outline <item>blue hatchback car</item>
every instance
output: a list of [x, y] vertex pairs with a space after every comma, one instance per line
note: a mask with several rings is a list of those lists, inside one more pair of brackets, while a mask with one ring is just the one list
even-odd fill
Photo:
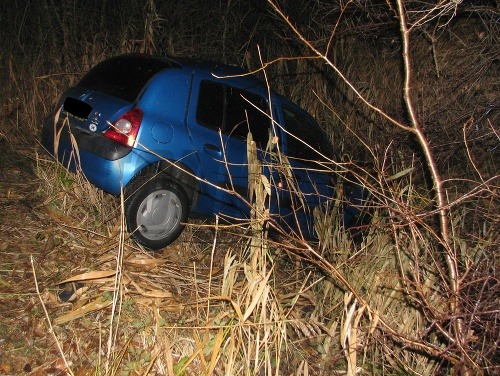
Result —
[[[309, 114], [292, 102], [269, 90], [265, 84], [241, 68], [191, 59], [159, 57], [139, 54], [127, 54], [108, 59], [96, 65], [74, 86], [64, 92], [54, 113], [45, 121], [42, 133], [42, 144], [59, 162], [73, 170], [78, 167], [95, 186], [114, 195], [124, 192], [126, 224], [129, 232], [137, 242], [153, 250], [161, 249], [176, 239], [190, 216], [213, 216], [220, 213], [230, 219], [249, 219], [248, 186], [247, 136], [251, 132], [263, 165], [263, 173], [271, 184], [271, 200], [270, 215], [287, 231], [300, 231], [307, 237], [314, 236], [313, 209], [334, 196], [333, 175], [325, 167], [334, 154], [325, 134]], [[271, 143], [283, 158], [287, 168], [274, 168], [269, 147]], [[346, 216], [354, 216], [355, 210], [346, 210]]]

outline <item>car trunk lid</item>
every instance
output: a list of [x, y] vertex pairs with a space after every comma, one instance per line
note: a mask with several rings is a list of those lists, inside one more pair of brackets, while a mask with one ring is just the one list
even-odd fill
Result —
[[133, 103], [116, 97], [101, 93], [88, 90], [83, 90], [80, 88], [74, 88], [66, 93], [62, 106], [62, 117], [69, 117], [72, 124], [91, 131], [92, 132], [102, 132], [109, 128], [109, 122], [113, 122], [121, 115], [132, 107]]

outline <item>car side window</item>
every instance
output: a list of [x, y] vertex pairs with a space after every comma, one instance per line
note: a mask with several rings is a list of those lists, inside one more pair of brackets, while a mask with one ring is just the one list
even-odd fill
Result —
[[196, 117], [197, 122], [209, 128], [216, 130], [223, 128], [224, 112], [224, 86], [210, 81], [202, 81], [200, 85]]
[[248, 92], [234, 88], [228, 86], [227, 91], [227, 97], [226, 130], [230, 135], [244, 139], [246, 139], [249, 131], [251, 132], [254, 140], [261, 147], [265, 147], [268, 141], [270, 125], [270, 120], [268, 116], [267, 105], [266, 101], [261, 96]]
[[332, 148], [318, 124], [308, 117], [299, 111], [291, 107], [283, 106], [282, 111], [285, 124], [285, 129], [292, 135], [287, 135], [287, 153], [290, 157], [303, 160], [303, 162], [312, 163], [316, 160], [326, 160], [321, 154], [329, 158], [333, 158], [333, 152]]
[[249, 131], [251, 131], [253, 138], [261, 147], [265, 147], [269, 138], [270, 120], [268, 116], [267, 103], [264, 98], [256, 94], [212, 81], [205, 80], [200, 83], [200, 88], [196, 116], [197, 122], [207, 127], [214, 129], [222, 129], [223, 132], [233, 137], [242, 139], [246, 139]]

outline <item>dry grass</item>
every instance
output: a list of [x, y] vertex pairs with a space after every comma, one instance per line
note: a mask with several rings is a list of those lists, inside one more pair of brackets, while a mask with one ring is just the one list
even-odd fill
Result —
[[[63, 240], [42, 239], [51, 253], [57, 252], [58, 258], [65, 259], [65, 253], [83, 253], [89, 262], [83, 261], [50, 284], [45, 280], [39, 297], [50, 313], [49, 317], [55, 330], [55, 336], [73, 373], [93, 369], [101, 373], [112, 374], [126, 370], [145, 372], [148, 368], [164, 374], [212, 374], [214, 369], [227, 374], [254, 374], [263, 369], [268, 374], [279, 368], [283, 347], [286, 343], [286, 319], [275, 289], [274, 264], [277, 260], [270, 262], [263, 248], [250, 239], [216, 228], [206, 230], [195, 225], [161, 255], [146, 253], [125, 238], [116, 200], [109, 197], [103, 200], [102, 194], [78, 175], [62, 176], [60, 168], [52, 162], [38, 160], [43, 173], [52, 176], [43, 180], [47, 189], [61, 188], [59, 192], [50, 191], [51, 200], [40, 205], [40, 209], [57, 224], [56, 234], [50, 236]], [[92, 218], [81, 213], [95, 212], [96, 207], [93, 195], [99, 196], [99, 218]], [[77, 197], [90, 197], [87, 202], [78, 201]], [[34, 272], [42, 274], [35, 261]], [[60, 177], [60, 182], [55, 184], [53, 174]], [[101, 220], [102, 216], [111, 217], [111, 220]]]
[[[439, 361], [399, 344], [415, 341], [433, 351], [442, 347], [441, 339], [426, 331], [428, 318], [446, 314], [435, 266], [432, 235], [425, 227], [401, 224], [408, 207], [427, 206], [413, 190], [411, 170], [404, 166], [391, 171], [388, 177], [370, 185], [375, 191], [375, 203], [380, 203], [368, 232], [357, 242], [341, 229], [336, 212], [324, 217], [326, 232], [320, 248], [311, 247], [297, 239], [284, 239], [279, 243], [260, 237], [262, 227], [254, 226], [255, 235], [243, 229], [192, 222], [180, 239], [161, 254], [149, 254], [129, 240], [123, 226], [120, 201], [92, 187], [81, 175], [72, 175], [42, 155], [35, 158], [39, 186], [32, 219], [23, 227], [16, 226], [3, 232], [24, 230], [23, 241], [3, 243], [5, 266], [10, 263], [23, 272], [21, 279], [9, 278], [3, 288], [5, 302], [15, 298], [38, 311], [29, 311], [29, 326], [57, 356], [44, 351], [38, 361], [32, 361], [34, 350], [23, 358], [35, 374], [51, 371], [104, 374], [128, 373], [191, 374], [324, 374], [365, 372], [375, 374], [392, 371], [430, 375], [440, 366]], [[465, 255], [475, 262], [498, 240], [494, 232], [485, 230], [484, 240], [475, 244], [460, 243]], [[36, 185], [6, 188], [2, 196], [10, 205], [33, 195]], [[18, 350], [8, 348], [2, 361], [4, 367], [20, 367]], [[57, 351], [40, 307], [39, 298], [46, 309], [62, 354]], [[470, 316], [471, 333], [494, 328], [482, 320]], [[257, 180], [256, 197], [265, 197], [265, 187]], [[464, 222], [457, 218], [453, 228], [458, 234], [463, 231]], [[32, 276], [28, 254], [33, 254], [36, 280]], [[36, 239], [34, 251], [23, 248], [29, 239]], [[481, 282], [485, 286], [495, 285], [495, 278]], [[469, 289], [476, 290], [478, 285], [472, 278]], [[453, 352], [444, 352], [452, 360]]]

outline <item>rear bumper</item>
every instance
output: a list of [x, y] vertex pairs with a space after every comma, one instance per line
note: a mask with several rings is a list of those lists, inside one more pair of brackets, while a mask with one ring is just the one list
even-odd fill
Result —
[[[99, 188], [109, 193], [116, 195], [120, 194], [122, 187], [126, 186], [136, 173], [149, 164], [157, 160], [151, 154], [121, 145], [114, 141], [106, 138], [100, 133], [87, 132], [78, 127], [69, 125], [67, 121], [57, 125], [57, 130], [54, 126], [54, 118], [49, 116], [44, 123], [41, 136], [42, 146], [59, 162], [65, 167], [74, 172], [80, 170], [90, 182]], [[56, 143], [54, 142], [55, 134], [59, 135]]]

